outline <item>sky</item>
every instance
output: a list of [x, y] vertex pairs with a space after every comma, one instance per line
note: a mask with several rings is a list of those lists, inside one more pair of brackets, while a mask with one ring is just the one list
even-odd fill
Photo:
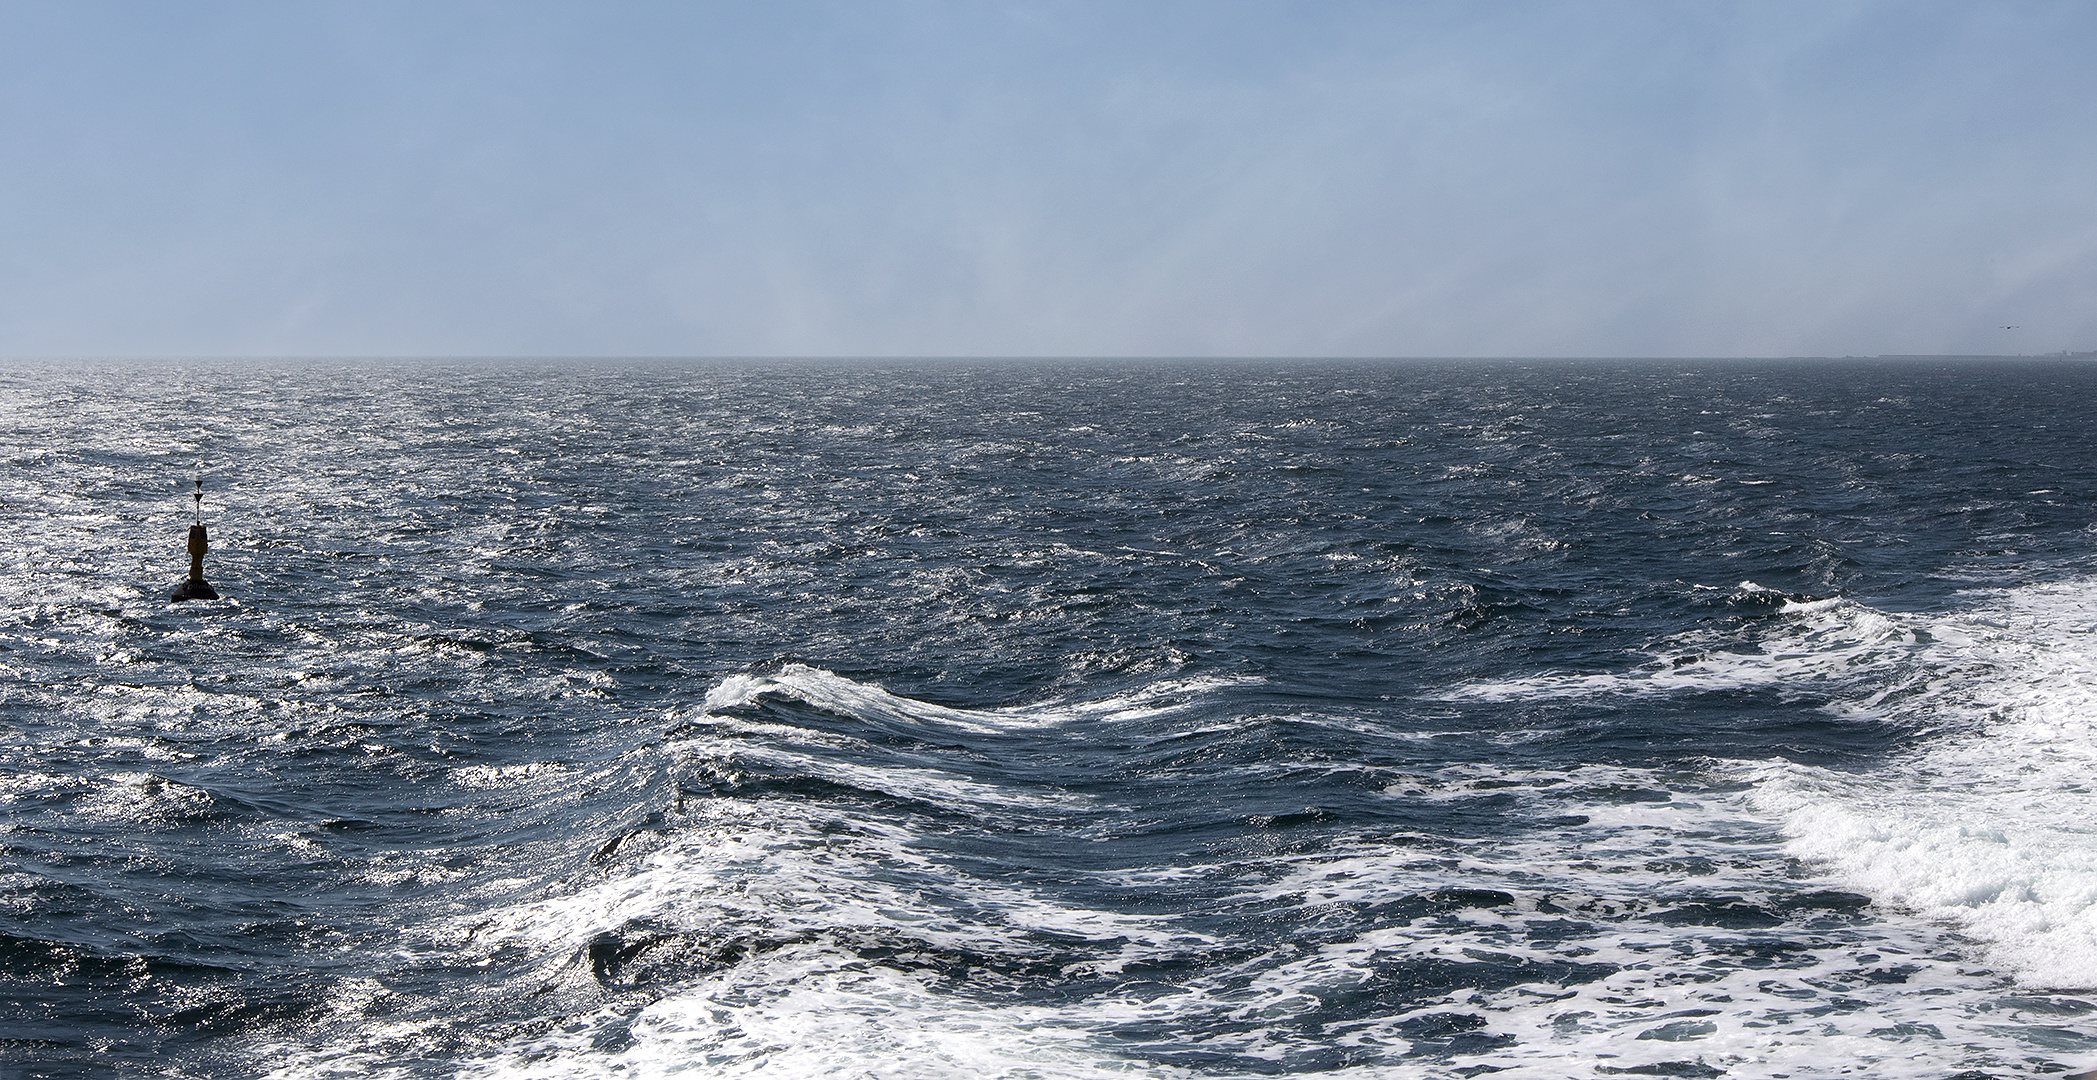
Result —
[[417, 0], [0, 0], [0, 356], [1744, 356], [2043, 353], [2097, 348], [2097, 4], [2076, 2], [1284, 0], [752, 0], [748, 3]]

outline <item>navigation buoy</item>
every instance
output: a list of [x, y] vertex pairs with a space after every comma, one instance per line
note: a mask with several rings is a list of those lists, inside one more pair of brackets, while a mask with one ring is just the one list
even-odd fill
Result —
[[203, 577], [203, 556], [209, 549], [207, 532], [201, 518], [202, 482], [200, 471], [195, 481], [195, 520], [188, 531], [187, 548], [191, 560], [188, 578], [173, 591], [171, 601], [184, 601], [193, 599], [216, 600], [219, 596]]

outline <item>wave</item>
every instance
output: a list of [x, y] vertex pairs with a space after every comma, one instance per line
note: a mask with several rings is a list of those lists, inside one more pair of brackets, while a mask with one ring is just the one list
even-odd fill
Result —
[[[905, 1062], [910, 1076], [967, 1077], [1015, 1072], [1070, 1078], [1128, 1074], [1091, 1030], [1067, 1016], [1058, 991], [1135, 963], [1193, 963], [1219, 942], [1166, 914], [1079, 903], [1050, 889], [979, 870], [936, 841], [957, 811], [984, 829], [1012, 828], [1013, 815], [1083, 814], [1091, 800], [941, 769], [921, 745], [892, 738], [902, 727], [951, 751], [956, 736], [981, 737], [1089, 718], [1106, 722], [1161, 715], [1190, 705], [1222, 682], [1173, 680], [1098, 699], [981, 711], [934, 705], [810, 666], [788, 665], [770, 673], [730, 675], [694, 715], [680, 718], [659, 753], [680, 794], [652, 818], [655, 837], [615, 837], [588, 872], [535, 898], [468, 911], [408, 930], [398, 984], [418, 970], [485, 969], [506, 974], [479, 992], [431, 1001], [372, 987], [352, 1007], [392, 1018], [380, 1027], [344, 1015], [340, 1037], [319, 1046], [274, 1043], [261, 1048], [282, 1077], [421, 1075], [409, 1058], [447, 1057], [463, 1063], [446, 1072], [477, 1076], [664, 1075], [696, 1067], [721, 1076], [863, 1075]], [[523, 1011], [544, 1016], [538, 1024], [489, 1023]], [[474, 785], [505, 783], [507, 776], [475, 772]]]
[[1768, 618], [1749, 620], [1747, 634], [1735, 629], [1702, 630], [1669, 637], [1653, 650], [1650, 661], [1629, 671], [1593, 673], [1548, 672], [1523, 678], [1463, 684], [1446, 692], [1450, 700], [1516, 701], [1585, 698], [1608, 695], [1649, 696], [1736, 690], [1756, 687], [1817, 685], [1869, 675], [1886, 676], [1900, 672], [1928, 642], [1924, 634], [1901, 619], [1846, 598], [1815, 598], [1786, 595], [1746, 580], [1727, 598], [1732, 608], [1766, 612]]
[[980, 734], [1093, 720], [1130, 720], [1153, 716], [1187, 706], [1196, 696], [1261, 681], [1250, 677], [1201, 677], [1161, 680], [1118, 694], [1083, 700], [1058, 699], [1024, 706], [976, 710], [950, 707], [893, 694], [885, 689], [804, 664], [788, 663], [773, 672], [730, 675], [708, 693], [703, 709], [710, 713], [752, 704], [768, 695], [789, 698], [861, 721], [943, 725]]

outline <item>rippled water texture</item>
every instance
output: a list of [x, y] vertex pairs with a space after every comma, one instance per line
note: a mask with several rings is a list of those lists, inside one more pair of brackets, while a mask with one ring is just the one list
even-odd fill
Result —
[[[0, 609], [0, 1076], [713, 1077], [2000, 1077], [2056, 1075], [2097, 1065], [2097, 558], [2097, 366], [2062, 362], [1687, 362], [1424, 364], [1101, 363], [21, 364], [0, 369], [0, 509], [11, 529]], [[219, 602], [171, 603], [199, 460]]]

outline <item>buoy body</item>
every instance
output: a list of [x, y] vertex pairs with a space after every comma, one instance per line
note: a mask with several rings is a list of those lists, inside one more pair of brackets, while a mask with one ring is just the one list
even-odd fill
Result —
[[171, 594], [171, 601], [181, 601], [195, 599], [216, 600], [219, 596], [203, 578], [203, 556], [209, 549], [206, 527], [200, 523], [190, 526], [187, 548], [191, 558], [189, 577]]

